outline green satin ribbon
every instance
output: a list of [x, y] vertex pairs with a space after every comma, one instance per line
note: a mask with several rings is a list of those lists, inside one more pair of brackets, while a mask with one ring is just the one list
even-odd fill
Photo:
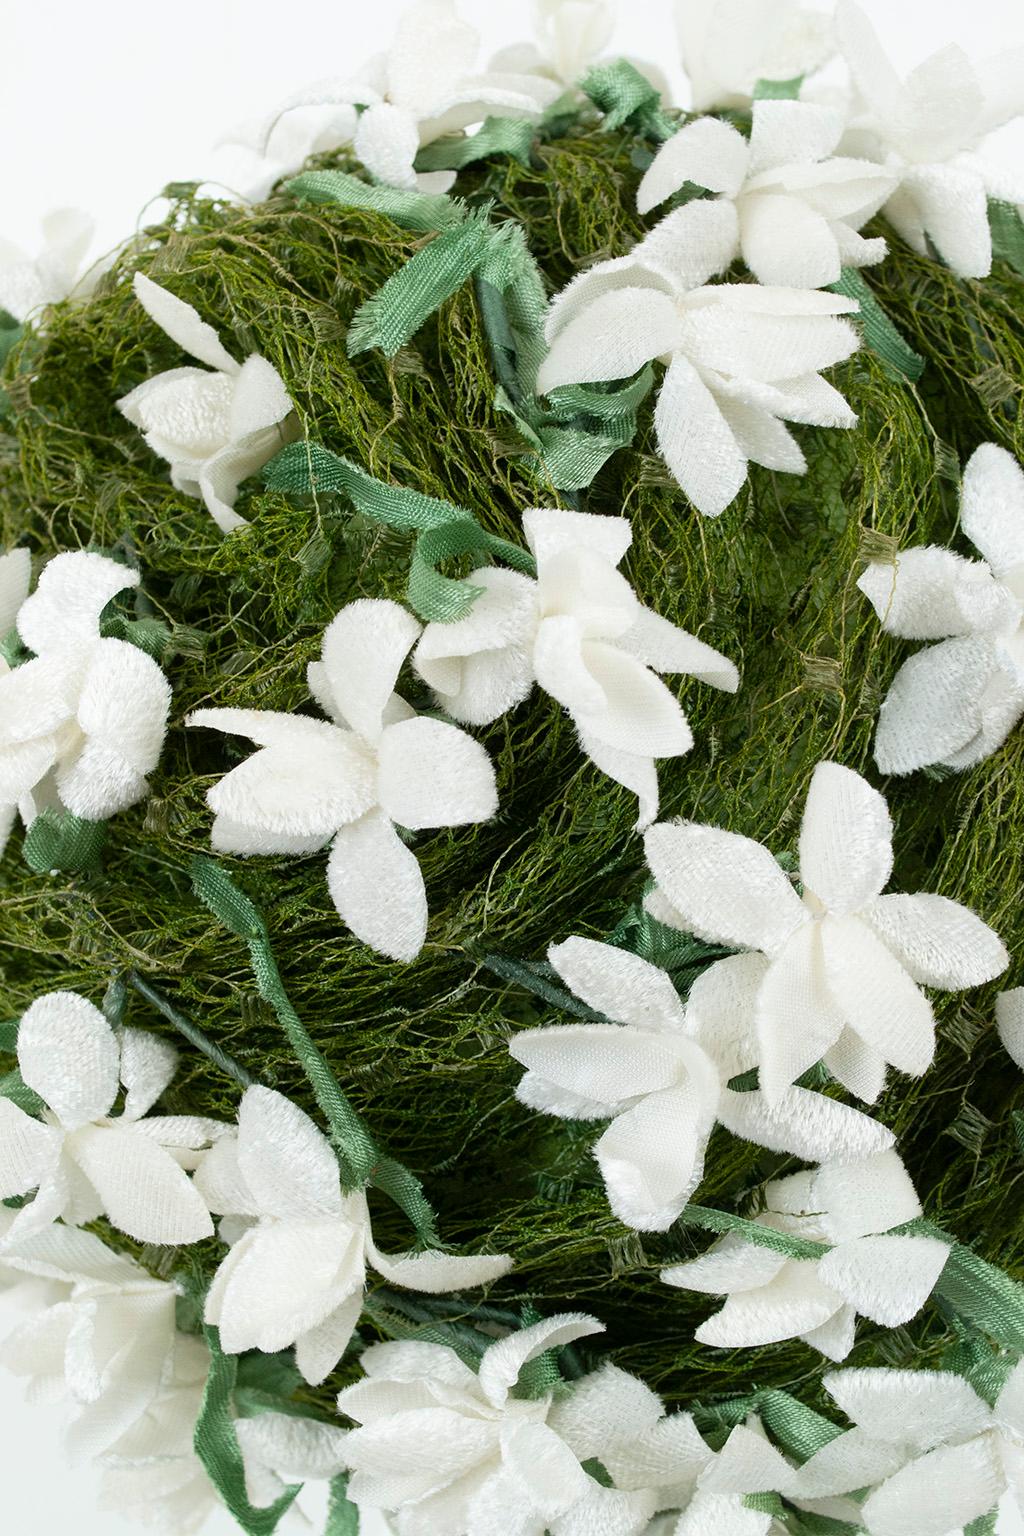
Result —
[[494, 156], [507, 157], [529, 167], [532, 147], [538, 127], [530, 120], [505, 117], [486, 118], [475, 134], [446, 136], [420, 149], [415, 160], [415, 169], [419, 172], [457, 170]]
[[359, 1509], [347, 1498], [348, 1474], [342, 1472], [331, 1481], [327, 1517], [323, 1536], [359, 1536], [360, 1526], [360, 1518]]
[[448, 577], [438, 568], [448, 560], [469, 554], [497, 558], [525, 574], [535, 574], [536, 564], [528, 550], [483, 530], [466, 508], [377, 480], [350, 461], [315, 443], [295, 443], [282, 450], [264, 469], [264, 482], [269, 489], [292, 494], [344, 494], [359, 513], [392, 528], [417, 534], [411, 560], [407, 594], [410, 605], [423, 621], [450, 622], [466, 615], [482, 589], [465, 580]]
[[45, 1107], [44, 1102], [41, 1097], [24, 1082], [20, 1070], [16, 1068], [0, 1078], [0, 1098], [7, 1099], [26, 1113], [35, 1116], [40, 1115]]
[[309, 171], [288, 181], [286, 186], [300, 201], [363, 210], [384, 215], [403, 228], [419, 233], [433, 233], [461, 223], [467, 215], [463, 203], [442, 194], [430, 194], [368, 183], [348, 173], [336, 170]]
[[719, 1234], [734, 1233], [754, 1245], [793, 1259], [818, 1259], [831, 1251], [830, 1245], [816, 1242], [780, 1232], [754, 1221], [730, 1213], [690, 1204], [685, 1207], [677, 1220], [683, 1226], [693, 1226]]
[[756, 82], [753, 94], [753, 101], [766, 100], [797, 100], [805, 77], [800, 75], [789, 79], [783, 80], [760, 79]]
[[7, 1054], [15, 1054], [17, 1046], [17, 1037], [21, 1019], [14, 1019], [0, 1022], [0, 1052]]
[[856, 301], [860, 307], [859, 320], [865, 344], [881, 359], [893, 376], [902, 376], [914, 382], [920, 378], [925, 368], [925, 361], [902, 336], [885, 313], [858, 269], [844, 266], [840, 280], [830, 285], [830, 290]]
[[603, 128], [607, 131], [628, 128], [645, 137], [661, 142], [671, 137], [677, 131], [678, 123], [663, 110], [659, 90], [628, 60], [621, 59], [594, 65], [579, 82], [580, 87], [604, 116]]
[[93, 873], [99, 869], [106, 836], [106, 823], [83, 820], [66, 810], [46, 808], [35, 817], [25, 835], [22, 846], [23, 856], [30, 869], [36, 874], [61, 873]]
[[988, 214], [994, 257], [1010, 264], [1018, 275], [1024, 276], [1024, 222], [1016, 205], [1002, 200], [990, 199], [988, 205]]

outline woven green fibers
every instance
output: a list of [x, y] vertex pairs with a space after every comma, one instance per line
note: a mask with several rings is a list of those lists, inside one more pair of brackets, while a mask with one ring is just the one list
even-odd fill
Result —
[[[380, 476], [465, 505], [494, 534], [516, 539], [522, 507], [557, 503], [506, 417], [493, 409], [487, 345], [471, 290], [461, 292], [389, 363], [377, 351], [347, 359], [344, 336], [353, 311], [425, 240], [372, 213], [300, 205], [285, 191], [254, 210], [197, 200], [185, 192], [163, 224], [147, 229], [88, 305], [54, 310], [44, 338], [21, 342], [6, 366], [10, 404], [0, 441], [3, 546], [26, 541], [37, 558], [77, 546], [130, 549], [141, 564], [146, 598], [174, 631], [165, 665], [174, 688], [172, 727], [149, 802], [112, 821], [101, 874], [76, 877], [31, 874], [13, 836], [0, 883], [0, 1016], [14, 1016], [41, 990], [70, 986], [98, 1001], [112, 973], [135, 967], [256, 1077], [312, 1106], [303, 1077], [253, 984], [244, 951], [190, 895], [189, 860], [209, 846], [204, 790], [249, 748], [212, 732], [184, 732], [181, 719], [200, 705], [309, 709], [304, 673], [330, 617], [354, 596], [402, 595], [409, 545], [337, 504], [297, 504], [249, 485], [240, 505], [252, 526], [223, 538], [200, 503], [182, 497], [114, 400], [181, 356], [136, 303], [127, 276], [143, 269], [197, 308], [238, 356], [258, 349], [281, 371], [307, 434]], [[895, 381], [865, 352], [833, 376], [862, 416], [858, 432], [796, 429], [811, 465], [806, 479], [754, 470], [749, 487], [720, 520], [701, 520], [656, 456], [646, 403], [636, 448], [615, 454], [578, 504], [632, 520], [628, 573], [643, 600], [736, 660], [744, 681], [736, 698], [681, 680], [697, 743], [689, 758], [661, 766], [662, 812], [721, 824], [792, 852], [809, 775], [825, 756], [865, 772], [887, 794], [897, 825], [894, 888], [934, 890], [974, 907], [1023, 958], [1024, 731], [985, 764], [960, 777], [880, 782], [869, 752], [877, 708], [907, 647], [885, 636], [854, 583], [866, 559], [907, 543], [958, 543], [957, 466], [984, 439], [1022, 453], [1023, 281], [1005, 266], [984, 282], [965, 282], [895, 243], [892, 258], [867, 281], [928, 368], [918, 386]], [[538, 698], [478, 735], [496, 761], [502, 810], [490, 825], [416, 836], [432, 909], [428, 942], [418, 963], [406, 968], [377, 957], [343, 930], [326, 892], [323, 858], [225, 862], [266, 916], [291, 1000], [380, 1143], [423, 1178], [449, 1241], [511, 1251], [517, 1270], [491, 1297], [498, 1304], [591, 1308], [607, 1322], [615, 1356], [675, 1402], [775, 1384], [814, 1399], [821, 1360], [799, 1341], [731, 1354], [692, 1344], [708, 1302], [658, 1284], [659, 1263], [705, 1246], [706, 1235], [639, 1237], [612, 1219], [588, 1148], [598, 1131], [542, 1117], [513, 1102], [518, 1069], [504, 1048], [511, 1030], [557, 1016], [483, 966], [490, 952], [532, 961], [569, 934], [607, 935], [643, 887], [634, 800], [585, 761], [554, 704]], [[941, 1043], [935, 1068], [917, 1084], [897, 1077], [883, 1105], [931, 1218], [1024, 1278], [1023, 1156], [1012, 1112], [1024, 1108], [1024, 1080], [999, 1047], [991, 1023], [995, 987], [937, 999]], [[639, 177], [628, 136], [591, 130], [542, 146], [532, 168], [496, 159], [461, 174], [460, 194], [495, 196], [495, 215], [519, 218], [552, 290], [594, 259], [622, 254], [643, 230], [632, 201]], [[785, 1161], [716, 1133], [700, 1200], [742, 1211]], [[239, 1090], [183, 1041], [182, 1069], [167, 1101], [170, 1110], [230, 1115]], [[852, 1362], [922, 1363], [943, 1345], [942, 1320], [931, 1310], [906, 1331], [862, 1334]], [[383, 1247], [409, 1240], [401, 1216], [382, 1204], [378, 1235]], [[129, 1016], [140, 1027], [170, 1028], [137, 997]], [[146, 1255], [167, 1272], [176, 1255]], [[430, 707], [411, 677], [410, 701]]]

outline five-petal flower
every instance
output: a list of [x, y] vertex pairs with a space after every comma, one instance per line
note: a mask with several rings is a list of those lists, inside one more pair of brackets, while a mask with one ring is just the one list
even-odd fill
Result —
[[935, 545], [899, 552], [894, 564], [873, 562], [859, 579], [858, 586], [872, 602], [886, 632], [907, 639], [940, 641], [910, 657], [900, 668], [881, 707], [875, 743], [875, 758], [882, 772], [902, 774], [936, 763], [956, 770], [974, 766], [997, 750], [1024, 714], [1024, 473], [1008, 451], [988, 442], [977, 449], [963, 471], [960, 527], [984, 558], [973, 562]]
[[208, 368], [179, 367], [157, 374], [117, 401], [120, 411], [141, 431], [149, 447], [170, 464], [173, 486], [188, 496], [202, 499], [218, 526], [227, 534], [247, 521], [233, 510], [240, 484], [299, 434], [292, 405], [281, 377], [267, 359], [254, 352], [240, 365], [225, 349], [213, 328], [202, 320], [194, 308], [141, 273], [135, 273], [134, 291], [148, 314], [173, 341]]
[[0, 308], [22, 322], [45, 307], [70, 297], [87, 298], [102, 270], [102, 264], [95, 263], [83, 273], [83, 263], [94, 236], [94, 221], [81, 210], [66, 207], [47, 214], [42, 220], [43, 248], [35, 257], [11, 243], [0, 240]]
[[455, 719], [481, 725], [491, 722], [526, 698], [535, 682], [567, 710], [578, 731], [583, 749], [601, 770], [638, 795], [641, 827], [657, 814], [658, 792], [655, 759], [685, 754], [694, 740], [679, 702], [655, 673], [684, 672], [732, 693], [739, 685], [735, 666], [719, 652], [643, 607], [617, 567], [631, 544], [631, 530], [627, 519], [537, 508], [522, 514], [526, 540], [537, 561], [537, 579], [499, 567], [479, 568], [470, 579], [483, 590], [466, 619], [428, 624], [415, 651], [414, 665]]
[[807, 1461], [798, 1474], [798, 1489], [812, 1498], [820, 1489], [832, 1492], [872, 1489], [862, 1506], [861, 1518], [870, 1536], [943, 1536], [993, 1512], [1005, 1490], [1010, 1489], [1024, 1514], [1024, 1364], [1013, 1367], [992, 1407], [963, 1378], [951, 1372], [866, 1368], [841, 1371], [826, 1376], [823, 1383], [856, 1427], [837, 1437]]
[[665, 1268], [660, 1277], [669, 1285], [728, 1297], [722, 1308], [695, 1331], [698, 1342], [723, 1347], [751, 1347], [798, 1336], [833, 1360], [844, 1359], [853, 1346], [857, 1314], [886, 1327], [898, 1327], [915, 1316], [931, 1293], [949, 1255], [949, 1245], [927, 1235], [893, 1233], [891, 1229], [920, 1217], [922, 1208], [898, 1154], [891, 1150], [845, 1164], [830, 1164], [769, 1183], [765, 1191], [765, 1209], [753, 1219], [757, 1224], [793, 1237], [830, 1245], [822, 1258], [792, 1258], [729, 1233], [697, 1259]]
[[700, 118], [686, 124], [662, 145], [639, 185], [637, 203], [644, 214], [690, 183], [717, 194], [709, 208], [704, 200], [688, 203], [675, 222], [680, 239], [692, 228], [695, 263], [704, 249], [708, 255], [698, 281], [724, 272], [739, 255], [760, 283], [802, 288], [822, 288], [838, 281], [844, 265], [861, 266], [879, 262], [887, 250], [883, 239], [863, 239], [857, 232], [878, 210], [897, 185], [894, 177], [875, 162], [835, 156], [845, 126], [841, 114], [826, 107], [797, 101], [755, 101], [749, 142], [733, 126], [715, 118]]
[[516, 1093], [530, 1107], [565, 1118], [611, 1120], [594, 1149], [613, 1211], [625, 1223], [639, 1230], [664, 1230], [676, 1220], [702, 1176], [707, 1141], [716, 1120], [752, 1142], [809, 1158], [850, 1158], [891, 1146], [891, 1133], [855, 1110], [803, 1089], [790, 1088], [772, 1105], [760, 1091], [735, 1092], [726, 1085], [754, 1065], [756, 1048], [739, 1007], [748, 988], [752, 957], [741, 956], [722, 962], [724, 985], [705, 986], [707, 973], [694, 984], [686, 1010], [666, 972], [627, 951], [584, 938], [572, 938], [548, 951], [550, 964], [575, 995], [607, 1021], [525, 1030], [511, 1038], [509, 1052], [528, 1069]]
[[533, 0], [535, 42], [512, 45], [501, 50], [491, 59], [490, 69], [505, 72], [543, 75], [564, 87], [575, 86], [588, 68], [606, 48], [614, 31], [615, 11], [609, 0]]
[[693, 110], [702, 112], [712, 108], [749, 108], [758, 81], [790, 81], [820, 68], [835, 50], [832, 16], [799, 0], [675, 0], [676, 21], [683, 66], [690, 83]]
[[1008, 50], [975, 64], [954, 44], [932, 55], [902, 81], [885, 54], [863, 9], [852, 0], [840, 0], [836, 14], [839, 42], [853, 78], [856, 98], [846, 143], [884, 164], [898, 179], [897, 189], [883, 207], [887, 219], [910, 245], [928, 255], [930, 240], [945, 263], [962, 277], [984, 277], [991, 269], [992, 247], [987, 204], [989, 195], [1024, 203], [1024, 183], [998, 176], [974, 153], [988, 134], [1024, 112], [1024, 50]]
[[[112, 1224], [138, 1241], [163, 1244], [191, 1243], [213, 1234], [213, 1224], [204, 1200], [184, 1170], [228, 1127], [197, 1116], [149, 1117], [148, 1113], [176, 1073], [177, 1051], [159, 1037], [129, 1027], [116, 1033], [96, 1006], [73, 992], [57, 991], [38, 998], [21, 1018], [17, 1038], [18, 1065], [25, 1084], [44, 1102], [40, 1120], [0, 1098], [0, 1200], [36, 1192], [16, 1216], [3, 1241], [4, 1249], [59, 1219], [78, 1226], [105, 1214]], [[126, 1095], [120, 1116], [111, 1115], [121, 1085]]]
[[308, 666], [309, 689], [330, 719], [235, 708], [198, 710], [186, 722], [248, 737], [261, 749], [213, 786], [206, 797], [215, 814], [211, 840], [217, 850], [239, 854], [311, 854], [333, 844], [326, 877], [337, 911], [359, 939], [393, 959], [411, 961], [423, 946], [427, 921], [426, 891], [417, 858], [395, 830], [459, 826], [488, 819], [498, 807], [494, 770], [486, 751], [464, 732], [447, 722], [420, 716], [393, 691], [399, 671], [420, 630], [418, 622], [395, 602], [362, 598], [344, 607], [324, 633], [322, 659]]
[[258, 1086], [247, 1089], [239, 1108], [238, 1134], [217, 1142], [196, 1173], [196, 1183], [211, 1210], [230, 1217], [238, 1237], [209, 1287], [205, 1319], [219, 1328], [222, 1347], [230, 1354], [256, 1348], [270, 1353], [295, 1345], [297, 1365], [307, 1381], [317, 1385], [333, 1370], [349, 1342], [362, 1309], [367, 1266], [371, 1266], [391, 1284], [433, 1293], [473, 1288], [504, 1276], [512, 1265], [506, 1255], [466, 1257], [431, 1251], [385, 1255], [374, 1244], [366, 1198], [362, 1191], [342, 1192], [338, 1160], [326, 1139], [300, 1107], [274, 1091]]
[[11, 670], [0, 656], [0, 848], [19, 808], [26, 824], [45, 806], [56, 804], [87, 820], [102, 820], [142, 799], [149, 792], [145, 775], [155, 767], [164, 741], [171, 689], [158, 664], [136, 646], [101, 634], [100, 619], [105, 606], [121, 591], [138, 586], [138, 573], [99, 554], [72, 551], [55, 556], [43, 569], [34, 595], [27, 597], [29, 562], [27, 551], [15, 550], [0, 562], [0, 634], [14, 621], [20, 639], [36, 655]]
[[746, 481], [750, 461], [778, 471], [803, 474], [807, 460], [783, 421], [848, 428], [857, 420], [843, 396], [822, 378], [819, 371], [848, 358], [859, 346], [857, 332], [840, 316], [857, 311], [857, 303], [840, 295], [803, 289], [731, 283], [695, 286], [732, 259], [734, 231], [722, 228], [721, 207], [715, 200], [701, 200], [671, 212], [627, 256], [596, 264], [553, 299], [545, 322], [549, 351], [537, 375], [542, 394], [564, 385], [627, 379], [654, 358], [667, 364], [654, 415], [658, 445], [669, 469], [699, 512], [717, 516], [731, 503]]
[[646, 833], [647, 860], [659, 886], [650, 908], [660, 920], [714, 942], [752, 951], [738, 986], [734, 961], [715, 962], [701, 978], [709, 996], [756, 1026], [760, 1087], [771, 1103], [819, 1059], [853, 1095], [872, 1103], [882, 1091], [887, 1064], [917, 1077], [927, 1070], [935, 1050], [935, 1017], [920, 985], [948, 989], [975, 986], [993, 979], [1008, 965], [1007, 953], [995, 932], [965, 906], [938, 895], [882, 894], [892, 870], [892, 826], [884, 798], [854, 771], [830, 762], [818, 764], [811, 781], [800, 836], [802, 899], [768, 849], [748, 838], [696, 823], [657, 824]]

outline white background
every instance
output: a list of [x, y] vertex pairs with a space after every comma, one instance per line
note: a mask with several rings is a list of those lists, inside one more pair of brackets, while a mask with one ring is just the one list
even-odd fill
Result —
[[[211, 151], [216, 138], [240, 120], [260, 116], [285, 95], [316, 78], [349, 74], [364, 57], [386, 45], [403, 0], [165, 0], [0, 0], [0, 27], [4, 64], [0, 116], [0, 142], [4, 147], [0, 236], [34, 249], [39, 217], [53, 207], [77, 204], [96, 215], [99, 249], [111, 248], [132, 230], [142, 208], [167, 182], [216, 176], [225, 161]], [[23, 1406], [20, 1385], [0, 1372], [0, 1460], [3, 1530], [19, 1536], [142, 1536], [122, 1519], [94, 1512], [95, 1474], [88, 1468], [67, 1468], [59, 1448], [56, 1410]], [[952, 40], [979, 55], [1024, 42], [1024, 14], [1019, 0], [863, 0], [895, 60], [905, 67]], [[652, 58], [679, 80], [668, 0], [623, 0], [616, 43], [622, 50]], [[462, 0], [462, 13], [481, 27], [486, 51], [527, 35], [530, 26], [527, 0]], [[1021, 125], [999, 135], [992, 154], [1011, 165], [1024, 153]], [[208, 1536], [228, 1536], [236, 1527], [227, 1519], [211, 1523]], [[1007, 1517], [1003, 1536], [1024, 1536], [1024, 1521]]]

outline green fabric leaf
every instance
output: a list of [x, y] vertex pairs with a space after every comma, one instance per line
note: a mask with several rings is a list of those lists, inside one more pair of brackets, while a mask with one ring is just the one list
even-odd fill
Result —
[[363, 209], [385, 215], [402, 227], [417, 233], [432, 233], [463, 222], [466, 217], [466, 209], [462, 203], [445, 195], [436, 195], [368, 183], [340, 170], [308, 171], [288, 181], [285, 185], [298, 199], [317, 204]]
[[485, 253], [492, 234], [488, 208], [483, 208], [452, 228], [448, 228], [410, 258], [355, 312], [348, 332], [347, 349], [350, 358], [375, 347], [380, 349], [391, 358], [406, 344], [432, 314], [469, 281]]
[[1007, 262], [1020, 276], [1024, 276], [1024, 226], [1018, 208], [1014, 204], [1000, 200], [991, 199], [987, 205], [994, 257]]
[[24, 333], [25, 327], [13, 316], [9, 314], [6, 310], [0, 309], [0, 368], [5, 364], [8, 356]]
[[19, 1069], [15, 1069], [0, 1078], [0, 1097], [9, 1100], [26, 1113], [35, 1116], [39, 1115], [45, 1107], [44, 1102], [41, 1097], [24, 1082]]
[[950, 1255], [934, 1289], [934, 1296], [975, 1327], [1018, 1355], [1024, 1354], [1024, 1286], [962, 1245], [954, 1242], [939, 1228], [928, 1222], [911, 1223], [912, 1229], [952, 1243]]
[[370, 1173], [370, 1184], [388, 1197], [409, 1219], [421, 1241], [429, 1247], [439, 1246], [440, 1240], [437, 1230], [435, 1214], [418, 1179], [404, 1165], [389, 1157], [379, 1157]]
[[106, 823], [82, 820], [67, 811], [46, 808], [37, 815], [26, 833], [23, 843], [23, 856], [30, 869], [37, 874], [58, 873], [93, 873], [100, 867], [102, 851], [106, 836]]
[[800, 75], [786, 80], [778, 80], [762, 79], [757, 81], [753, 93], [753, 100], [798, 100], [804, 76]]
[[347, 1498], [348, 1474], [343, 1472], [331, 1480], [326, 1523], [324, 1529], [324, 1536], [359, 1536], [360, 1526], [359, 1509]]
[[998, 1525], [998, 1509], [994, 1509], [988, 1514], [973, 1521], [964, 1528], [964, 1536], [996, 1536]]
[[761, 1513], [769, 1514], [780, 1519], [786, 1512], [781, 1498], [777, 1493], [771, 1492], [765, 1493], [752, 1493], [743, 1496], [742, 1502], [744, 1508]]
[[498, 156], [510, 157], [525, 166], [529, 166], [532, 146], [537, 132], [536, 126], [531, 120], [506, 117], [492, 117], [486, 119], [474, 134], [449, 136], [439, 139], [420, 149], [415, 159], [415, 169], [420, 172], [458, 170], [487, 158]]
[[865, 344], [883, 360], [893, 377], [901, 375], [914, 382], [920, 378], [926, 362], [905, 340], [882, 309], [859, 270], [844, 266], [841, 278], [829, 287], [832, 291], [857, 301], [860, 307], [859, 319]]
[[157, 661], [162, 660], [171, 641], [172, 635], [170, 627], [161, 620], [150, 618], [128, 620], [118, 614], [101, 623], [102, 637], [119, 639], [135, 646]]
[[843, 1432], [841, 1428], [785, 1391], [772, 1388], [755, 1393], [753, 1410], [757, 1413], [773, 1438], [782, 1449], [800, 1461], [805, 1461]]
[[17, 1046], [17, 1037], [21, 1019], [15, 1019], [0, 1022], [0, 1052], [8, 1054], [15, 1054]]
[[218, 1331], [210, 1326], [203, 1330], [211, 1355], [211, 1364], [194, 1433], [195, 1450], [225, 1505], [247, 1536], [271, 1536], [299, 1493], [301, 1485], [288, 1488], [274, 1504], [264, 1509], [257, 1508], [250, 1503], [246, 1490], [244, 1464], [233, 1419], [233, 1397], [238, 1371], [238, 1357], [225, 1355], [221, 1350]]
[[580, 81], [580, 88], [604, 115], [604, 128], [609, 131], [627, 127], [647, 137], [660, 141], [671, 137], [679, 125], [662, 110], [660, 92], [634, 65], [624, 58], [616, 60], [594, 65]]

